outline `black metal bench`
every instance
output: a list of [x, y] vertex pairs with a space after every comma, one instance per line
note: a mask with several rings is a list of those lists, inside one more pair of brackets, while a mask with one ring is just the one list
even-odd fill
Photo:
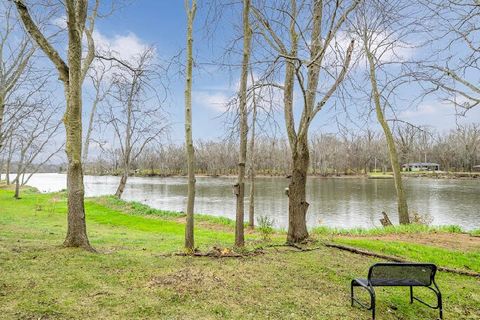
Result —
[[[442, 300], [441, 293], [435, 281], [435, 276], [437, 268], [434, 264], [416, 263], [377, 263], [370, 267], [367, 279], [354, 279], [351, 283], [351, 305], [353, 306], [355, 302], [368, 310], [372, 310], [372, 319], [375, 319], [375, 294], [374, 287], [379, 286], [397, 286], [410, 287], [410, 303], [416, 300], [433, 309], [439, 309], [440, 319], [443, 319]], [[437, 300], [437, 305], [433, 306], [421, 300], [413, 295], [413, 287], [425, 287], [431, 290], [436, 294]], [[366, 306], [354, 297], [354, 287], [362, 287], [368, 291], [370, 295], [370, 306]]]

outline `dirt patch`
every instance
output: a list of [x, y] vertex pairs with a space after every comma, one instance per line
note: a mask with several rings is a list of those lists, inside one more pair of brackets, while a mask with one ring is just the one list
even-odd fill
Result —
[[[379, 236], [363, 237], [362, 238], [386, 241], [397, 241], [415, 243], [449, 249], [471, 251], [480, 251], [480, 237], [471, 236], [467, 234], [453, 233], [424, 233], [422, 234], [392, 234]], [[350, 236], [346, 238], [360, 238]]]
[[199, 270], [192, 268], [185, 268], [172, 273], [152, 278], [148, 283], [147, 286], [152, 289], [160, 287], [167, 287], [174, 290], [179, 294], [185, 294], [198, 293], [202, 291], [206, 291], [225, 286], [225, 281], [213, 271], [209, 270]]

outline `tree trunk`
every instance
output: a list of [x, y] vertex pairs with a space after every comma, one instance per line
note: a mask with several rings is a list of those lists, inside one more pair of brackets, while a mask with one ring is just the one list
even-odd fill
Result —
[[10, 139], [9, 142], [6, 166], [6, 184], [9, 185], [10, 185], [11, 181], [10, 181], [11, 163], [13, 155], [12, 142], [14, 140]]
[[20, 184], [19, 173], [17, 173], [17, 176], [15, 180], [15, 191], [14, 198], [18, 200], [19, 198], [20, 200]]
[[249, 20], [250, 0], [243, 0], [243, 34], [244, 38], [243, 45], [243, 50], [242, 69], [241, 74], [239, 107], [240, 125], [240, 147], [238, 169], [238, 173], [236, 199], [236, 215], [235, 238], [235, 246], [240, 247], [244, 247], [244, 207], [245, 185], [245, 171], [247, 147], [247, 135], [248, 131], [247, 118], [247, 85], [249, 66], [251, 39], [252, 32], [250, 28]]
[[116, 191], [115, 196], [116, 197], [119, 199], [120, 199], [123, 193], [126, 186], [127, 181], [128, 177], [128, 171], [124, 171], [124, 172], [121, 177], [119, 184]]
[[5, 108], [5, 101], [3, 93], [0, 93], [0, 151], [2, 150], [5, 137], [5, 135], [3, 131], [3, 127]]
[[[81, 22], [73, 21], [67, 18], [69, 40], [68, 49], [68, 63], [69, 69], [68, 76], [68, 81], [65, 86], [67, 106], [64, 121], [66, 132], [66, 151], [68, 162], [67, 172], [68, 208], [68, 226], [67, 235], [63, 245], [69, 247], [81, 247], [92, 250], [87, 236], [86, 227], [84, 201], [84, 194], [83, 171], [81, 160], [82, 148], [82, 68], [81, 64], [82, 58], [82, 33], [83, 28], [78, 28]], [[70, 16], [75, 15], [71, 11]]]
[[[252, 101], [253, 109], [252, 118], [250, 148], [250, 161], [249, 174], [250, 182], [249, 205], [249, 227], [253, 229], [255, 224], [254, 222], [255, 214], [255, 176], [256, 172], [255, 171], [255, 137], [256, 139], [255, 132], [256, 126], [257, 110], [255, 92], [252, 92]], [[251, 77], [252, 81], [252, 86], [254, 78], [252, 73]]]
[[307, 174], [309, 163], [309, 156], [308, 143], [304, 137], [301, 142], [299, 138], [297, 147], [292, 152], [293, 159], [291, 180], [289, 186], [289, 223], [287, 239], [287, 243], [298, 243], [304, 241], [309, 236], [306, 224], [306, 215], [309, 205], [306, 199], [306, 190]]
[[[67, 17], [68, 45], [68, 64], [66, 64], [52, 45], [42, 33], [30, 16], [27, 5], [21, 0], [14, 0], [17, 10], [26, 30], [56, 67], [59, 73], [59, 79], [63, 81], [66, 101], [66, 111], [63, 119], [66, 131], [66, 144], [65, 149], [68, 161], [67, 174], [67, 185], [68, 227], [64, 247], [81, 247], [89, 250], [93, 250], [88, 240], [86, 229], [84, 201], [84, 193], [83, 174], [81, 161], [82, 147], [82, 84], [87, 70], [93, 58], [94, 52], [93, 42], [88, 34], [89, 46], [84, 68], [82, 71], [82, 40], [85, 29], [88, 5], [88, 1], [77, 1], [69, 0], [65, 1], [65, 5]], [[92, 32], [94, 16], [92, 14], [90, 32]], [[98, 0], [94, 12], [98, 7]]]
[[93, 130], [93, 126], [97, 107], [98, 103], [98, 98], [96, 97], [92, 105], [92, 109], [90, 113], [89, 122], [85, 139], [83, 149], [83, 153], [82, 160], [83, 166], [85, 166], [88, 159], [89, 146], [91, 138], [91, 134]]
[[381, 126], [384, 132], [387, 144], [389, 155], [394, 176], [394, 180], [397, 196], [397, 206], [400, 224], [408, 224], [410, 223], [406, 196], [403, 185], [401, 174], [401, 168], [398, 160], [398, 156], [393, 135], [389, 126], [385, 119], [380, 99], [381, 98], [376, 79], [375, 65], [374, 58], [371, 52], [369, 52], [366, 46], [366, 53], [370, 68], [370, 79], [372, 87], [372, 92], [376, 111], [377, 119]]
[[9, 156], [6, 163], [5, 176], [5, 180], [7, 185], [10, 185], [10, 171], [11, 159]]
[[186, 76], [185, 99], [185, 130], [186, 150], [187, 162], [188, 180], [186, 220], [185, 237], [185, 248], [191, 252], [194, 250], [194, 213], [195, 191], [195, 159], [192, 132], [192, 113], [191, 109], [192, 103], [192, 99], [191, 95], [192, 91], [192, 80], [193, 58], [193, 26], [196, 10], [196, 0], [192, 0], [191, 8], [186, 8], [188, 17], [187, 34], [187, 65]]

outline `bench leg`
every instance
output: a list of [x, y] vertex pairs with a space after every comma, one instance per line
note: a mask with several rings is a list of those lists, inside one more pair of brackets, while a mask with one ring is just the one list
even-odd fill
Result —
[[375, 320], [375, 297], [373, 296], [371, 296], [371, 300], [372, 314], [372, 320]]
[[442, 297], [440, 291], [437, 295], [437, 299], [438, 303], [439, 313], [440, 319], [443, 319], [443, 314]]
[[410, 300], [412, 304], [414, 299], [415, 300], [416, 300], [430, 308], [435, 309], [439, 309], [439, 319], [443, 319], [443, 313], [442, 296], [440, 291], [436, 285], [435, 283], [435, 288], [430, 287], [426, 287], [434, 292], [437, 298], [437, 305], [433, 306], [427, 303], [419, 298], [413, 296], [413, 287], [410, 287]]
[[375, 320], [375, 293], [373, 287], [369, 287], [361, 286], [360, 287], [367, 290], [370, 296], [370, 305], [369, 307], [363, 304], [359, 301], [354, 298], [354, 283], [352, 280], [351, 285], [351, 303], [352, 307], [354, 306], [354, 302], [356, 302], [362, 307], [368, 310], [372, 310], [372, 320]]
[[351, 282], [351, 305], [353, 308], [354, 304], [354, 291], [353, 291], [354, 289], [353, 282]]

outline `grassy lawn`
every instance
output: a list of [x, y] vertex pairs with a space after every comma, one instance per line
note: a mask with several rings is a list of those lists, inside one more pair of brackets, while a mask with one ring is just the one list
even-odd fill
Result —
[[[31, 190], [24, 191], [22, 200], [13, 200], [13, 191], [0, 188], [0, 319], [351, 319], [369, 319], [370, 312], [350, 307], [349, 286], [352, 277], [364, 277], [370, 265], [379, 260], [321, 246], [318, 250], [306, 252], [280, 247], [265, 249], [265, 254], [241, 258], [211, 258], [164, 256], [168, 253], [182, 251], [184, 233], [183, 218], [179, 214], [150, 209], [137, 203], [126, 203], [110, 198], [88, 199], [86, 203], [87, 221], [90, 240], [99, 253], [91, 253], [76, 249], [68, 249], [61, 246], [66, 228], [66, 202], [63, 194], [39, 194]], [[355, 238], [319, 232], [314, 234], [320, 242], [324, 240], [341, 242], [375, 251], [398, 255], [417, 261], [429, 260], [444, 266], [480, 271], [479, 252], [475, 250], [457, 250], [401, 241], [380, 241], [366, 237]], [[480, 279], [439, 272], [437, 276], [439, 285], [444, 295], [445, 319], [480, 319]], [[409, 305], [407, 288], [381, 288], [377, 290], [378, 319], [435, 319], [438, 313], [417, 303]], [[229, 247], [233, 242], [233, 226], [228, 220], [200, 216], [196, 231], [196, 242], [201, 250], [217, 247]], [[247, 240], [249, 249], [262, 245], [259, 234], [247, 232]], [[279, 244], [284, 240], [284, 234], [276, 234], [272, 241]], [[429, 230], [416, 230], [410, 234], [412, 238]], [[419, 295], [432, 298], [427, 291], [418, 289]]]

